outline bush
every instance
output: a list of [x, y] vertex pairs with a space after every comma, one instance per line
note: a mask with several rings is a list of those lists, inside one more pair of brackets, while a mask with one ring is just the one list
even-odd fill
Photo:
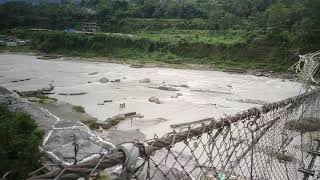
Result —
[[157, 18], [153, 19], [139, 18], [129, 18], [127, 19], [123, 19], [119, 25], [117, 26], [113, 26], [114, 31], [118, 32], [118, 31], [126, 33], [131, 33], [138, 30], [153, 30], [174, 29], [184, 29], [182, 30], [188, 29], [188, 30], [192, 29], [196, 29], [205, 30], [209, 28], [208, 24], [207, 24], [206, 20], [200, 19], [162, 19]]
[[84, 107], [80, 106], [73, 106], [72, 108], [75, 112], [84, 113], [85, 113], [85, 111]]
[[[230, 31], [222, 33], [217, 32], [209, 36], [207, 31], [176, 30], [160, 31], [160, 36], [157, 31], [153, 32], [140, 33], [135, 35], [125, 34], [98, 34], [68, 33], [55, 31], [49, 32], [39, 32], [15, 30], [11, 34], [23, 39], [31, 39], [33, 43], [33, 48], [43, 51], [47, 51], [51, 53], [59, 53], [68, 55], [87, 56], [105, 56], [114, 58], [129, 59], [136, 59], [144, 61], [154, 60], [171, 64], [196, 63], [197, 64], [213, 64], [218, 60], [223, 60], [222, 64], [229, 66], [223, 61], [232, 61], [238, 64], [245, 64], [245, 60], [250, 60], [254, 64], [268, 64], [264, 69], [272, 68], [272, 70], [279, 71], [284, 68], [283, 64], [279, 64], [284, 60], [282, 48], [264, 43], [265, 36], [252, 35], [249, 40], [245, 37], [246, 33], [242, 31]], [[294, 61], [286, 61], [285, 67], [290, 66]], [[271, 58], [275, 60], [273, 63], [267, 63]], [[248, 69], [252, 65], [245, 65]], [[201, 36], [196, 37], [200, 32]], [[272, 66], [277, 67], [275, 70]]]
[[8, 179], [25, 179], [27, 176], [27, 174], [35, 170], [41, 166], [41, 160], [42, 154], [40, 151], [39, 146], [41, 145], [43, 136], [43, 131], [39, 130], [37, 125], [35, 121], [28, 114], [24, 113], [14, 112], [10, 112], [6, 107], [0, 106], [0, 177], [7, 172], [11, 171], [9, 175], [8, 174]]
[[90, 129], [96, 129], [96, 124], [98, 120], [95, 118], [87, 118], [89, 119], [84, 119], [80, 120], [81, 122], [88, 126], [89, 126]]

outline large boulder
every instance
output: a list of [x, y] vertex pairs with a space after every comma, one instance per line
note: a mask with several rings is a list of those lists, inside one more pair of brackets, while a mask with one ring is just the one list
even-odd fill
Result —
[[146, 78], [139, 80], [139, 83], [150, 83], [151, 82], [149, 78]]
[[0, 86], [0, 105], [7, 106], [10, 111], [17, 112], [25, 112], [30, 114], [36, 121], [39, 126], [39, 128], [47, 132], [51, 129], [52, 125], [57, 121], [56, 117], [52, 116], [48, 111], [37, 106], [20, 97], [20, 96], [12, 91]]
[[[77, 158], [79, 162], [88, 160], [91, 158], [93, 158], [102, 151], [106, 152], [111, 151], [114, 147], [114, 145], [110, 143], [105, 141], [91, 131], [87, 126], [80, 122], [76, 120], [65, 120], [52, 114], [49, 110], [40, 107], [36, 104], [30, 102], [22, 98], [12, 91], [0, 86], [0, 105], [7, 106], [10, 111], [17, 112], [25, 112], [30, 114], [33, 119], [34, 118], [40, 129], [42, 129], [45, 133], [45, 137], [43, 141], [42, 148], [46, 156], [54, 163], [65, 165], [70, 165], [74, 163], [74, 159], [69, 157], [74, 157], [74, 146], [73, 144], [76, 140], [76, 143], [79, 147]], [[58, 115], [65, 114], [60, 112]], [[60, 107], [65, 109], [65, 106]]]
[[61, 120], [56, 122], [44, 140], [42, 149], [43, 148], [45, 152], [52, 161], [61, 163], [65, 165], [70, 165], [74, 163], [74, 158], [69, 158], [74, 156], [74, 142], [79, 147], [77, 157], [77, 162], [85, 161], [91, 158], [93, 158], [102, 151], [107, 152], [113, 149], [114, 145], [101, 139], [101, 138], [97, 136], [85, 125], [79, 122], [69, 121], [65, 120]]
[[155, 102], [153, 103], [160, 104], [161, 103], [158, 97], [153, 97], [155, 96], [151, 97], [148, 99], [150, 102]]
[[105, 83], [109, 82], [109, 79], [108, 79], [104, 77], [105, 78], [102, 78], [98, 81], [101, 83]]

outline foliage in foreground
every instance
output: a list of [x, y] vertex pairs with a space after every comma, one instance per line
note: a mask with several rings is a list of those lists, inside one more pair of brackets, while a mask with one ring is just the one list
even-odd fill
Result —
[[6, 107], [0, 106], [0, 176], [10, 171], [9, 178], [7, 179], [25, 179], [28, 173], [29, 173], [40, 167], [41, 163], [41, 159], [42, 155], [39, 148], [42, 142], [43, 132], [39, 130], [35, 120], [32, 119], [31, 116], [25, 113], [15, 112], [10, 112]]

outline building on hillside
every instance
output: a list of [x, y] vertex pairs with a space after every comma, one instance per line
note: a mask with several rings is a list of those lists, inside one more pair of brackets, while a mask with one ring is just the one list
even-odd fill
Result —
[[85, 22], [87, 23], [83, 23], [82, 30], [84, 32], [96, 33], [97, 31], [97, 26], [96, 22]]

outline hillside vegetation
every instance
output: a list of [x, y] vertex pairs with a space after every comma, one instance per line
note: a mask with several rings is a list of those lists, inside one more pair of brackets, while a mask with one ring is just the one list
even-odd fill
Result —
[[[320, 49], [320, 1], [316, 0], [182, 0], [167, 0], [161, 1], [147, 0], [114, 1], [108, 0], [91, 0], [83, 1], [78, 5], [69, 4], [57, 5], [42, 4], [37, 6], [21, 3], [8, 3], [0, 6], [0, 27], [3, 32], [22, 37], [33, 39], [33, 48], [47, 52], [86, 56], [103, 56], [127, 59], [138, 59], [142, 61], [160, 61], [174, 64], [185, 63], [212, 64], [222, 68], [227, 67], [258, 68], [277, 70], [284, 70], [296, 60], [298, 54]], [[99, 27], [99, 33], [94, 35], [60, 32], [58, 31], [70, 28], [81, 29], [81, 22], [96, 21]], [[39, 32], [20, 30], [18, 29], [43, 28], [55, 30], [51, 32]]]
[[40, 151], [39, 147], [41, 144], [44, 133], [39, 129], [35, 121], [31, 117], [31, 116], [25, 113], [15, 112], [10, 112], [5, 106], [0, 106], [0, 169], [0, 175], [8, 174], [7, 178], [3, 178], [10, 180], [23, 179], [27, 179], [29, 173], [35, 170], [41, 166], [42, 154]]

